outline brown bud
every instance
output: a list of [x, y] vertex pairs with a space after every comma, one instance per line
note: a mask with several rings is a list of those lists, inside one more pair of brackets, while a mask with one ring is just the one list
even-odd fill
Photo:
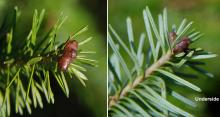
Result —
[[67, 40], [65, 47], [64, 48], [64, 52], [67, 51], [71, 51], [75, 50], [76, 51], [78, 47], [78, 42], [75, 40], [69, 40], [68, 42]]
[[77, 55], [78, 43], [76, 40], [69, 40], [71, 41], [67, 41], [65, 46], [64, 49], [63, 53], [61, 57], [58, 62], [58, 67], [61, 68], [59, 69], [63, 71], [67, 69], [70, 63], [75, 59]]
[[59, 59], [58, 64], [58, 66], [60, 70], [65, 71], [68, 67], [71, 61], [72, 61], [70, 57], [63, 56]]
[[176, 44], [175, 48], [173, 48], [173, 51], [175, 54], [183, 52], [188, 49], [188, 47], [190, 43], [190, 39], [187, 37], [183, 37], [180, 42]]

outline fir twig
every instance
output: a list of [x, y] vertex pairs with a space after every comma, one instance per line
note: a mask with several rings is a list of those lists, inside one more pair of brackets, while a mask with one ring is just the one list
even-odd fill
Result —
[[[128, 47], [116, 32], [113, 27], [109, 26], [108, 40], [113, 52], [109, 59], [109, 65], [108, 98], [109, 116], [118, 116], [122, 117], [133, 116], [179, 116], [177, 115], [186, 116], [193, 116], [193, 115], [169, 102], [167, 98], [168, 95], [173, 97], [190, 106], [196, 107], [194, 102], [170, 88], [169, 87], [166, 82], [170, 82], [170, 80], [164, 81], [165, 78], [169, 78], [177, 82], [177, 85], [187, 87], [199, 92], [202, 90], [197, 86], [180, 77], [175, 74], [178, 68], [188, 66], [202, 74], [210, 76], [210, 73], [204, 70], [197, 66], [201, 63], [195, 60], [206, 59], [216, 57], [216, 55], [198, 48], [196, 49], [189, 49], [189, 44], [196, 42], [200, 33], [195, 31], [189, 32], [193, 22], [187, 23], [185, 19], [184, 19], [178, 28], [177, 33], [176, 30], [169, 31], [168, 24], [167, 10], [165, 8], [162, 14], [159, 15], [158, 20], [159, 30], [157, 27], [148, 7], [143, 10], [143, 15], [145, 24], [146, 32], [142, 33], [140, 37], [137, 54], [134, 50], [135, 45], [134, 44], [133, 30], [131, 24], [131, 18], [127, 19], [128, 38], [130, 49]], [[143, 46], [147, 47], [146, 43], [143, 44], [144, 40], [147, 36], [148, 40], [148, 44], [149, 48], [145, 56]], [[121, 54], [123, 48], [128, 55], [127, 59]], [[180, 75], [183, 71], [178, 71]], [[132, 61], [133, 62], [128, 64], [128, 61]], [[175, 51], [179, 49], [178, 53]], [[145, 33], [148, 35], [145, 37]]]
[[[57, 82], [61, 89], [68, 98], [69, 96], [69, 89], [68, 84], [66, 80], [68, 78], [77, 78], [85, 87], [86, 85], [85, 81], [88, 80], [87, 76], [84, 74], [87, 70], [84, 65], [89, 65], [96, 66], [96, 61], [87, 57], [86, 54], [96, 53], [91, 51], [82, 50], [81, 47], [86, 45], [93, 38], [89, 37], [86, 39], [79, 42], [77, 37], [88, 29], [88, 26], [85, 27], [76, 32], [68, 38], [66, 42], [64, 42], [59, 45], [56, 44], [56, 37], [57, 33], [67, 18], [61, 14], [58, 20], [46, 35], [42, 38], [38, 34], [39, 31], [44, 18], [45, 10], [42, 10], [39, 14], [38, 9], [34, 11], [32, 27], [26, 39], [19, 40], [15, 39], [17, 19], [19, 18], [20, 14], [16, 6], [13, 11], [9, 13], [9, 16], [12, 15], [13, 17], [6, 17], [0, 29], [0, 39], [1, 43], [0, 48], [0, 90], [0, 101], [2, 100], [0, 107], [0, 116], [3, 117], [10, 116], [11, 111], [14, 106], [15, 108], [15, 112], [22, 115], [24, 113], [24, 109], [27, 109], [30, 115], [32, 112], [32, 104], [35, 108], [38, 106], [43, 108], [43, 98], [42, 94], [44, 95], [48, 103], [54, 103], [54, 99], [53, 88], [50, 84], [51, 78], [55, 78]], [[77, 51], [77, 55], [75, 59], [70, 63], [66, 71], [62, 71], [58, 66], [60, 58], [63, 54], [65, 44], [70, 40], [74, 40], [73, 39], [80, 43]], [[17, 48], [18, 42], [21, 47]], [[15, 102], [13, 106], [11, 102]]]

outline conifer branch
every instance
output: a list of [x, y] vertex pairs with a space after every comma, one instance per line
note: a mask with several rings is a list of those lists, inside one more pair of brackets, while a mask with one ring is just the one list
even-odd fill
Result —
[[[218, 56], [209, 52], [207, 52], [200, 48], [190, 48], [190, 44], [195, 42], [203, 35], [199, 32], [194, 30], [191, 31], [192, 22], [187, 23], [186, 19], [183, 20], [178, 28], [171, 31], [168, 30], [168, 23], [167, 10], [164, 8], [163, 14], [159, 14], [158, 20], [159, 22], [157, 27], [148, 7], [143, 10], [143, 15], [146, 31], [147, 32], [141, 34], [137, 52], [135, 47], [133, 33], [131, 18], [127, 17], [128, 44], [125, 43], [117, 32], [110, 25], [109, 27], [108, 38], [109, 44], [113, 52], [109, 59], [109, 65], [108, 98], [109, 116], [129, 117], [136, 116], [163, 116], [161, 117], [170, 116], [193, 116], [192, 114], [171, 103], [167, 98], [167, 96], [171, 96], [177, 99], [183, 103], [195, 108], [195, 102], [178, 93], [178, 90], [172, 89], [168, 86], [174, 84], [183, 87], [187, 87], [195, 91], [201, 92], [200, 88], [184, 79], [184, 71], [178, 71], [178, 69], [179, 68], [187, 66], [208, 77], [212, 77], [214, 76], [197, 65], [201, 63], [200, 59], [208, 59]], [[143, 46], [151, 48], [145, 52]], [[171, 81], [169, 80], [163, 80], [168, 78], [176, 82], [166, 83]], [[143, 43], [145, 39], [147, 37], [149, 43]], [[122, 52], [126, 53], [129, 56], [125, 58]], [[177, 70], [179, 76], [177, 76], [176, 72]]]
[[122, 89], [119, 96], [114, 96], [110, 98], [109, 103], [109, 107], [114, 106], [114, 104], [118, 102], [119, 100], [120, 99], [127, 95], [127, 93], [136, 87], [145, 80], [152, 75], [154, 71], [158, 69], [170, 60], [172, 55], [172, 52], [169, 51], [157, 61], [148, 68], [145, 71], [144, 76], [140, 76], [136, 77], [134, 81], [131, 83], [130, 83]]
[[[89, 28], [87, 26], [81, 29], [73, 34], [64, 42], [57, 44], [56, 36], [59, 30], [67, 18], [61, 14], [58, 20], [50, 30], [50, 31], [46, 33], [44, 37], [38, 35], [40, 28], [44, 18], [45, 10], [42, 10], [39, 14], [38, 9], [34, 11], [32, 27], [29, 33], [25, 39], [15, 39], [17, 19], [19, 18], [20, 14], [16, 6], [15, 9], [11, 12], [5, 18], [1, 27], [0, 28], [0, 83], [0, 116], [5, 117], [10, 116], [11, 111], [15, 108], [15, 112], [21, 115], [24, 113], [24, 109], [28, 109], [27, 110], [30, 115], [32, 112], [32, 104], [35, 108], [38, 107], [43, 108], [43, 95], [44, 95], [48, 103], [54, 103], [55, 98], [53, 92], [53, 87], [51, 87], [51, 82], [50, 82], [52, 78], [56, 79], [58, 85], [65, 95], [69, 98], [69, 89], [68, 84], [66, 80], [68, 78], [77, 78], [85, 87], [86, 85], [85, 81], [89, 79], [87, 77], [84, 73], [87, 71], [87, 67], [84, 65], [96, 66], [96, 60], [91, 59], [87, 57], [87, 54], [93, 53], [95, 52], [88, 52], [80, 48], [93, 39], [90, 37], [82, 41], [78, 40], [76, 36], [78, 36], [87, 30]], [[74, 40], [79, 45], [74, 51], [69, 47], [66, 47], [69, 42]], [[68, 65], [64, 71], [60, 68], [63, 64]], [[65, 59], [64, 54], [69, 55]], [[66, 61], [63, 61], [60, 62], [61, 58]], [[72, 51], [67, 51], [68, 48]]]

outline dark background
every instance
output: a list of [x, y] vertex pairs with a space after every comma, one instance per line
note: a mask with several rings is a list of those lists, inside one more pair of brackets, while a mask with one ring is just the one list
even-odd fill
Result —
[[[106, 74], [106, 55], [107, 51], [106, 46], [106, 40], [107, 8], [107, 0], [0, 0], [0, 23], [1, 23], [5, 15], [16, 6], [21, 11], [21, 15], [18, 26], [21, 30], [18, 31], [17, 34], [19, 38], [26, 37], [29, 32], [31, 28], [32, 23], [32, 17], [35, 9], [41, 10], [44, 9], [46, 10], [46, 14], [45, 19], [42, 26], [40, 30], [40, 34], [45, 34], [44, 31], [48, 31], [49, 27], [50, 27], [56, 22], [58, 17], [61, 12], [63, 12], [65, 16], [68, 16], [68, 18], [59, 32], [58, 37], [59, 41], [65, 41], [70, 34], [87, 25], [89, 26], [89, 30], [85, 33], [85, 37], [92, 36], [93, 40], [86, 46], [86, 50], [91, 51], [96, 51], [96, 54], [89, 57], [98, 61], [98, 67], [94, 68], [88, 66], [88, 71], [86, 74], [89, 80], [85, 82], [87, 86], [85, 87], [76, 79], [67, 79], [69, 85], [70, 93], [69, 99], [66, 97], [59, 87], [55, 80], [52, 78], [51, 84], [55, 99], [55, 104], [48, 104], [43, 97], [44, 105], [43, 109], [38, 108], [34, 109], [32, 106], [32, 113], [30, 116], [25, 109], [23, 116], [28, 117], [105, 117], [107, 112], [106, 105], [106, 90], [107, 81]], [[12, 116], [17, 117], [20, 116], [14, 113], [14, 107], [12, 107]]]

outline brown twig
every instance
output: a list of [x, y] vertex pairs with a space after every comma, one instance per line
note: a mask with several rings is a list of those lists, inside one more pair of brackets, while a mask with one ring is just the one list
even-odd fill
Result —
[[171, 56], [172, 56], [172, 52], [170, 51], [169, 50], [166, 54], [161, 57], [158, 61], [153, 64], [147, 69], [145, 71], [144, 76], [138, 76], [137, 79], [136, 77], [134, 81], [130, 83], [126, 86], [122, 90], [118, 95], [113, 96], [110, 98], [109, 99], [109, 107], [111, 107], [117, 103], [120, 99], [127, 95], [128, 92], [132, 89], [133, 89], [139, 84], [145, 80], [146, 80], [146, 78], [150, 76], [154, 71], [163, 65], [170, 60]]

